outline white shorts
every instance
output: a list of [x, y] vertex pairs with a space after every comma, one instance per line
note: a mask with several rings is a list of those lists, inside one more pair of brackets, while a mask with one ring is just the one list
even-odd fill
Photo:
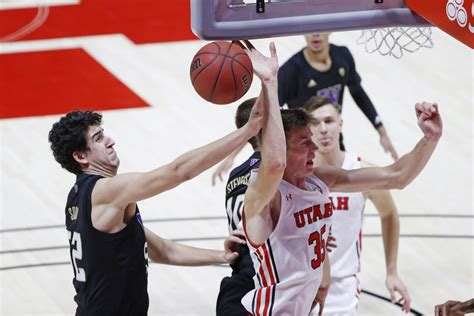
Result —
[[[359, 286], [359, 282], [357, 277], [354, 275], [343, 278], [332, 278], [328, 295], [326, 298], [323, 313], [326, 316], [353, 316], [357, 315], [357, 308], [361, 291]], [[316, 308], [311, 315], [317, 315], [318, 308]]]

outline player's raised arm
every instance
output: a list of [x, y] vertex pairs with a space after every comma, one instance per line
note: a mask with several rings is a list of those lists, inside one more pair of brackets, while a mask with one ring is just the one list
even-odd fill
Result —
[[[269, 236], [261, 229], [267, 218], [269, 209], [268, 205], [275, 195], [284, 172], [286, 164], [286, 145], [285, 138], [278, 100], [277, 80], [278, 62], [274, 43], [270, 44], [271, 57], [267, 58], [255, 49], [251, 44], [247, 42], [249, 56], [251, 57], [255, 72], [262, 82], [262, 87], [265, 106], [263, 112], [263, 121], [261, 141], [261, 148], [262, 158], [256, 180], [250, 183], [245, 196], [245, 217], [247, 233], [253, 242], [258, 243], [265, 240]], [[261, 214], [264, 210], [266, 214]]]
[[408, 185], [423, 169], [429, 160], [442, 134], [442, 123], [436, 103], [417, 103], [415, 107], [418, 120], [418, 124], [423, 132], [424, 136], [412, 151], [402, 157], [393, 164], [385, 167], [364, 168], [360, 169], [347, 171], [342, 169], [328, 166], [323, 166], [315, 168], [315, 174], [321, 178], [334, 191], [349, 192], [353, 192], [382, 189], [402, 189]]

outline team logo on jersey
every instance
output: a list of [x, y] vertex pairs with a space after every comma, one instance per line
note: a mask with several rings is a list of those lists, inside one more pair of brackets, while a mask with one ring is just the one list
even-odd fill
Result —
[[250, 167], [254, 166], [256, 164], [261, 160], [257, 158], [252, 158], [250, 161]]
[[346, 73], [345, 68], [341, 67], [340, 67], [338, 71], [341, 77], [344, 77]]
[[320, 220], [331, 217], [333, 213], [332, 202], [322, 204], [317, 204], [313, 206], [293, 213], [295, 222], [297, 228], [301, 228], [307, 225], [309, 225]]
[[68, 211], [70, 215], [70, 217], [72, 221], [76, 220], [78, 215], [79, 209], [77, 206], [73, 206], [69, 208], [68, 207]]
[[310, 79], [307, 85], [308, 88], [312, 88], [317, 86], [317, 84], [315, 80], [314, 79]]
[[337, 196], [335, 202], [332, 196], [330, 196], [329, 199], [332, 205], [333, 209], [333, 210], [342, 211], [348, 211], [349, 209], [349, 197], [347, 196]]
[[141, 224], [142, 227], [143, 225], [143, 223], [140, 213], [137, 212], [135, 216], [136, 216], [137, 221]]
[[332, 101], [334, 102], [338, 102], [339, 96], [342, 89], [343, 88], [341, 84], [337, 84], [333, 86], [318, 90], [317, 93], [318, 96], [327, 97]]

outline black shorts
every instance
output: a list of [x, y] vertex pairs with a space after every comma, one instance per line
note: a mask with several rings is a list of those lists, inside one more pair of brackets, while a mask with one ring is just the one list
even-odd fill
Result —
[[230, 277], [225, 277], [221, 282], [219, 294], [217, 299], [216, 310], [216, 316], [247, 316], [248, 313], [241, 303], [241, 299], [250, 291], [254, 289], [254, 282], [251, 277], [235, 274]]

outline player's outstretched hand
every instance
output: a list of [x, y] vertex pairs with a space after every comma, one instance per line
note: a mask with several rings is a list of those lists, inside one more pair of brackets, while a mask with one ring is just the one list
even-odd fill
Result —
[[460, 304], [462, 302], [449, 300], [443, 304], [435, 306], [435, 316], [463, 316], [464, 314], [465, 313], [459, 312], [453, 311], [452, 309], [456, 306]]
[[212, 175], [212, 186], [215, 186], [217, 182], [217, 177], [221, 182], [225, 181], [223, 179], [223, 175], [227, 173], [233, 165], [234, 161], [234, 157], [233, 156], [229, 156], [223, 160], [218, 166]]
[[270, 52], [270, 57], [266, 57], [261, 53], [253, 46], [251, 42], [246, 40], [244, 42], [246, 47], [246, 51], [252, 62], [254, 72], [262, 81], [266, 81], [277, 80], [277, 75], [279, 67], [276, 49], [274, 42], [271, 42], [269, 46]]
[[[406, 313], [410, 312], [410, 308], [411, 300], [407, 288], [398, 276], [399, 275], [387, 275], [386, 282], [386, 286], [390, 293], [391, 301], [394, 305], [396, 302], [402, 304], [402, 310]], [[397, 302], [396, 297], [396, 291], [400, 294], [401, 297]]]
[[438, 141], [442, 134], [442, 121], [439, 112], [437, 103], [422, 102], [415, 105], [416, 114], [418, 119], [418, 124], [425, 135], [428, 139]]
[[224, 244], [224, 253], [225, 251], [224, 258], [227, 263], [232, 264], [238, 259], [239, 255], [240, 248], [242, 244], [246, 244], [244, 232], [241, 230], [235, 230], [225, 239]]
[[250, 114], [249, 117], [248, 121], [245, 126], [249, 128], [250, 128], [252, 135], [255, 136], [259, 132], [262, 127], [263, 123], [264, 102], [258, 102], [258, 98], [254, 105]]
[[463, 302], [449, 300], [443, 304], [437, 305], [435, 307], [435, 316], [462, 316], [468, 313], [473, 313], [474, 311], [474, 299], [473, 299]]

